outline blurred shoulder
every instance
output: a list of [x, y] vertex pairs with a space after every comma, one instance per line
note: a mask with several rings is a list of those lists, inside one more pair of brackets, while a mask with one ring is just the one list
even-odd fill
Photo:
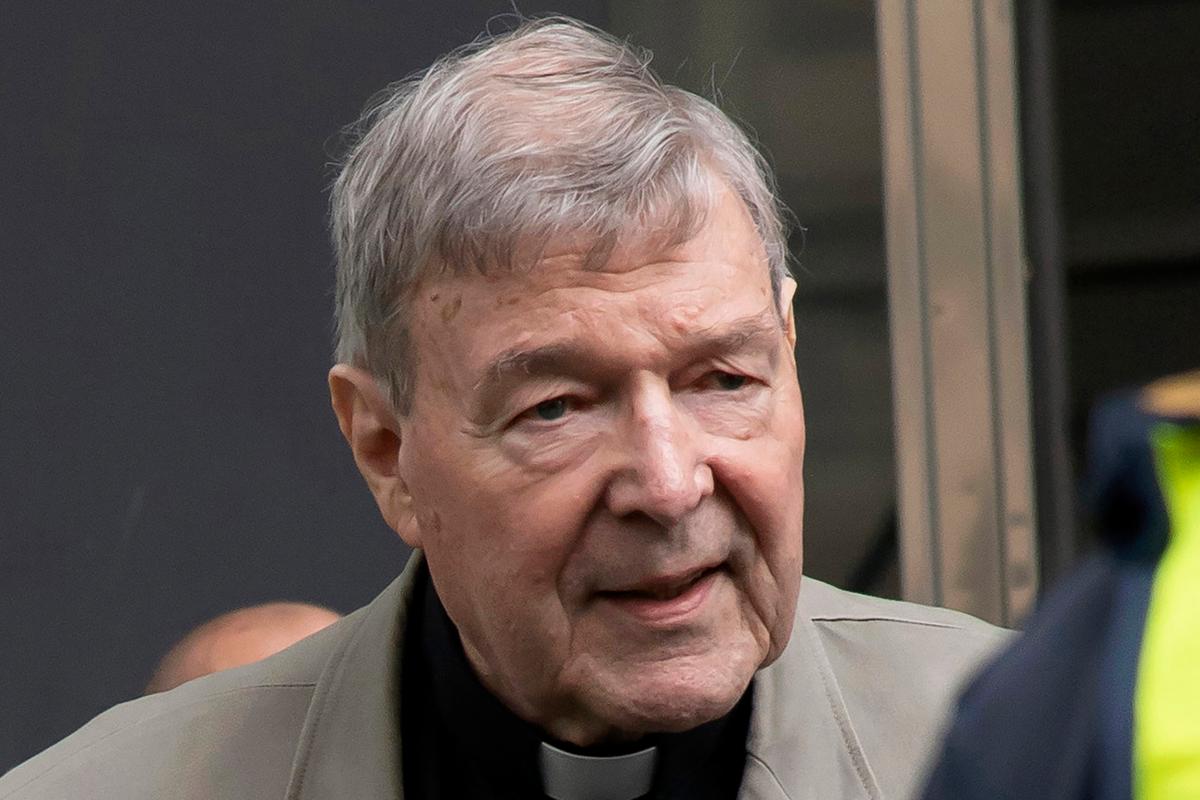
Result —
[[119, 797], [128, 800], [153, 797], [194, 798], [283, 796], [295, 751], [316, 684], [328, 659], [355, 624], [353, 615], [265, 661], [197, 679], [170, 691], [135, 699], [102, 713], [73, 734], [0, 777], [0, 800], [38, 800], [42, 798]]

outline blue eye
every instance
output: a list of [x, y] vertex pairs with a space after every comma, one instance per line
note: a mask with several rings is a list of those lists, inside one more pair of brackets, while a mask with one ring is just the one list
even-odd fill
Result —
[[534, 414], [540, 419], [546, 421], [554, 421], [564, 416], [568, 409], [568, 401], [564, 398], [555, 398], [543, 402], [536, 405], [533, 409]]
[[717, 386], [723, 390], [729, 391], [733, 391], [741, 388], [745, 385], [747, 380], [745, 376], [733, 374], [725, 372], [715, 372]]

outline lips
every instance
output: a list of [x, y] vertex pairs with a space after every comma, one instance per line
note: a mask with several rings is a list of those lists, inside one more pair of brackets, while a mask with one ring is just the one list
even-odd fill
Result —
[[608, 605], [636, 618], [645, 623], [660, 624], [681, 622], [700, 610], [704, 605], [714, 581], [725, 569], [725, 563], [702, 567], [674, 575], [649, 578], [619, 589], [598, 592], [598, 597]]
[[628, 596], [635, 598], [640, 598], [663, 601], [677, 598], [705, 576], [719, 568], [718, 566], [711, 566], [698, 568], [678, 577], [669, 577], [645, 581], [627, 589], [623, 589], [600, 593], [605, 595]]

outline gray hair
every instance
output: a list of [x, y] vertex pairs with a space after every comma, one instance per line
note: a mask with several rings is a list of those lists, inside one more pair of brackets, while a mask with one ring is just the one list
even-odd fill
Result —
[[602, 265], [619, 236], [651, 237], [666, 247], [684, 242], [696, 234], [723, 183], [742, 199], [762, 239], [776, 296], [787, 273], [786, 229], [769, 168], [745, 134], [710, 101], [662, 82], [649, 68], [651, 54], [577, 21], [551, 17], [524, 22], [508, 33], [484, 37], [441, 58], [421, 74], [390, 87], [357, 124], [358, 134], [332, 190], [331, 225], [337, 260], [337, 360], [368, 369], [386, 390], [396, 411], [404, 415], [410, 409], [416, 364], [406, 315], [414, 289], [445, 271], [527, 267], [536, 262], [546, 244], [562, 236], [587, 243], [589, 264]]

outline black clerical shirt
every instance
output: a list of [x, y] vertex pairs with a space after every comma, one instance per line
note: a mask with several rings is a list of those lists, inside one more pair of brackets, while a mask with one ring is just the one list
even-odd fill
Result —
[[744, 768], [751, 707], [749, 690], [729, 714], [685, 733], [652, 735], [624, 750], [598, 748], [582, 750], [547, 738], [540, 730], [518, 718], [483, 687], [468, 664], [457, 633], [433, 587], [427, 571], [423, 569], [408, 617], [402, 668], [401, 709], [402, 768], [405, 796], [414, 800], [526, 800], [544, 797], [538, 759], [542, 741], [571, 752], [604, 756], [658, 746], [658, 759], [649, 800], [732, 800], [738, 793]]

